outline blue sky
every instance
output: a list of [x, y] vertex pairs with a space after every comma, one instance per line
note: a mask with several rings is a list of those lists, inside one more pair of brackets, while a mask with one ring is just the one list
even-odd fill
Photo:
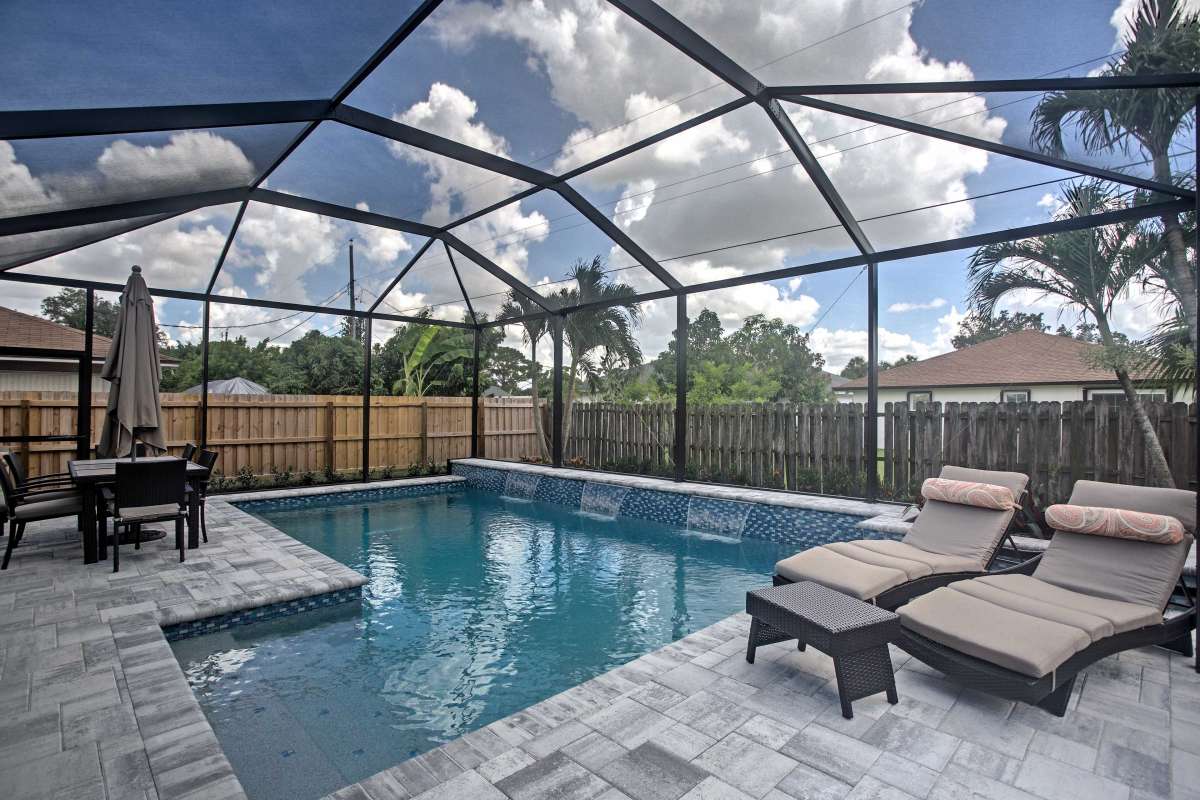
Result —
[[[734, 97], [699, 66], [598, 0], [448, 2], [352, 94], [350, 103], [553, 172], [564, 170]], [[1, 109], [310, 98], [330, 95], [415, 3], [365, 2], [348, 9], [314, 1], [285, 14], [231, 1], [206, 4], [203, 15], [173, 3], [120, 2], [98, 15], [91, 4], [13, 2], [0, 7], [0, 26], [17, 33], [0, 59]], [[731, 5], [664, 0], [663, 5], [769, 83], [1029, 77], [1046, 74], [1085, 74], [1115, 47], [1114, 0], [978, 2], [871, 0], [802, 3], [780, 0]], [[750, 108], [572, 182], [685, 283], [803, 263], [851, 252], [844, 233], [829, 230], [780, 240], [774, 236], [826, 226], [833, 219], [758, 109]], [[0, 184], [14, 188], [0, 213], [16, 213], [243, 183], [267, 165], [295, 131], [294, 125], [13, 144], [0, 152]], [[438, 224], [511, 195], [525, 185], [325, 122], [268, 181], [269, 188]], [[859, 218], [1060, 178], [1062, 173], [880, 129], [863, 130], [865, 123], [793, 107], [793, 117]], [[354, 236], [362, 302], [370, 302], [423, 240], [284, 210], [253, 206], [218, 285], [229, 293], [346, 305], [347, 240]], [[634, 262], [554, 195], [542, 193], [460, 229], [461, 237], [531, 284], [562, 279], [574, 260], [600, 254], [615, 268]], [[136, 258], [154, 285], [202, 289], [235, 209], [208, 209], [25, 269], [46, 274], [75, 273], [119, 281]], [[865, 345], [865, 280], [851, 270], [699, 298], [733, 327], [749, 313], [766, 312], [808, 328], [835, 368]], [[963, 301], [963, 253], [885, 266], [880, 273], [886, 358], [944, 350]], [[1049, 186], [864, 224], [880, 249], [1045, 220]], [[1032, 99], [994, 94], [988, 97], [833, 98], [906, 115], [952, 100], [954, 104], [914, 118], [1025, 146]], [[441, 247], [433, 248], [382, 308], [401, 312], [432, 305], [440, 315], [458, 317], [463, 308]], [[279, 336], [303, 319], [225, 305], [213, 320], [252, 336]], [[478, 307], [494, 311], [501, 285], [461, 257], [456, 262]], [[643, 338], [647, 353], [658, 352], [672, 328], [673, 308], [648, 306]], [[195, 322], [196, 304], [168, 301], [159, 309], [165, 323]], [[640, 290], [656, 289], [655, 280], [638, 266], [617, 274]], [[678, 260], [673, 257], [760, 238], [769, 242]], [[29, 289], [11, 302], [35, 306], [40, 293]]]

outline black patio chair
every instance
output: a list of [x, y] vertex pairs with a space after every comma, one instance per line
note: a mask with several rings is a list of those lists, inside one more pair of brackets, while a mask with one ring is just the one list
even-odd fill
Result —
[[0, 468], [0, 498], [2, 502], [0, 509], [0, 526], [7, 521], [10, 526], [3, 559], [0, 563], [0, 570], [7, 570], [12, 554], [19, 543], [29, 522], [75, 516], [78, 528], [82, 523], [81, 517], [83, 508], [81, 494], [77, 492], [65, 497], [46, 497], [48, 493], [22, 492], [15, 488], [5, 470]]
[[208, 471], [208, 477], [198, 483], [197, 489], [200, 513], [200, 523], [203, 542], [208, 543], [206, 524], [206, 499], [209, 480], [218, 457], [215, 451], [205, 449], [200, 451], [195, 461]]
[[[174, 459], [170, 461], [120, 462], [116, 465], [116, 484], [109, 510], [113, 525], [113, 572], [119, 571], [119, 549], [121, 528], [132, 528], [136, 536], [135, 549], [141, 549], [141, 527], [144, 523], [174, 520], [176, 541], [180, 563], [185, 560], [186, 544], [184, 526], [186, 515], [186, 460]], [[103, 522], [100, 535], [105, 535]]]
[[198, 449], [194, 443], [189, 442], [184, 445], [181, 457], [186, 461], [191, 461]]
[[[28, 493], [41, 492], [53, 492], [74, 490], [74, 485], [69, 473], [54, 473], [30, 478], [21, 459], [9, 450], [2, 453], [3, 460], [16, 491]], [[53, 499], [48, 497], [42, 499]]]

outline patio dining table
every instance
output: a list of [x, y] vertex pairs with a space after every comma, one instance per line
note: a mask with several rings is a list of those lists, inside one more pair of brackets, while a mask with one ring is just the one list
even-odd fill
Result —
[[[72, 460], [68, 462], [68, 471], [72, 481], [83, 493], [83, 544], [85, 564], [96, 563], [101, 547], [97, 506], [100, 491], [102, 487], [116, 485], [116, 465], [120, 462], [130, 462], [130, 457], [115, 459]], [[197, 484], [210, 478], [209, 469], [190, 461], [187, 462], [186, 477], [194, 490], [190, 492], [187, 518], [188, 534], [187, 548], [193, 549], [199, 546], [199, 493]], [[138, 462], [173, 461], [175, 456], [139, 457]]]

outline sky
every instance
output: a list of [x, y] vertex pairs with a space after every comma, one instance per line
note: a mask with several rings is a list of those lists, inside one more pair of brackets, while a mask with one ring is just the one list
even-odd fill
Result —
[[[558, 174], [735, 98], [714, 76], [602, 0], [449, 0], [351, 94], [349, 104]], [[201, 16], [170, 3], [116, 2], [100, 16], [83, 0], [50, 4], [16, 0], [0, 7], [0, 27], [16, 33], [0, 60], [0, 110], [318, 98], [330, 96], [400, 22], [415, 2], [357, 2], [353, 11], [312, 0], [278, 14], [232, 0], [215, 0]], [[958, 0], [762, 0], [752, 3], [661, 0], [662, 5], [768, 84], [958, 80], [1089, 74], [1116, 51], [1133, 0], [962, 2]], [[692, 283], [814, 262], [856, 251], [761, 109], [749, 106], [570, 181], [681, 282]], [[1056, 210], [1055, 193], [1070, 174], [792, 104], [786, 108], [877, 250], [1044, 221]], [[245, 184], [270, 165], [299, 129], [295, 124], [60, 140], [0, 142], [0, 217]], [[265, 187], [438, 225], [521, 192], [526, 184], [326, 121], [270, 176]], [[371, 304], [424, 242], [423, 238], [266, 205], [251, 204], [215, 287], [221, 294], [348, 307], [349, 240], [353, 238], [358, 304]], [[543, 191], [462, 226], [455, 233], [517, 277], [544, 292], [558, 289], [575, 261], [600, 255], [617, 279], [642, 292], [662, 288], [656, 279], [552, 192]], [[152, 287], [204, 290], [231, 225], [236, 205], [203, 209], [19, 268], [35, 275], [78, 275], [119, 283], [136, 262]], [[859, 268], [690, 297], [690, 314], [712, 308], [730, 330], [754, 312], [779, 317], [806, 330], [833, 370], [866, 351], [866, 279]], [[944, 353], [965, 310], [963, 251], [880, 266], [881, 359]], [[834, 97], [828, 99], [1018, 146], [1028, 146], [1029, 94]], [[460, 319], [466, 307], [441, 245], [432, 247], [378, 309]], [[336, 331], [337, 317], [214, 304], [214, 334], [289, 342], [311, 329]], [[648, 358], [664, 348], [674, 326], [674, 301], [643, 303], [639, 340]], [[476, 310], [495, 314], [505, 286], [461, 257], [454, 259]], [[1134, 336], [1145, 334], [1161, 314], [1156, 298], [1137, 293], [1117, 307], [1116, 326]], [[165, 300], [158, 312], [172, 339], [197, 339], [200, 303]], [[5, 283], [2, 303], [33, 312], [49, 289]], [[1018, 296], [1007, 307], [1044, 312], [1051, 325], [1077, 321], [1051, 301]], [[1136, 154], [1094, 158], [1075, 151], [1072, 157], [1113, 167], [1137, 160]], [[512, 325], [508, 343], [520, 345], [520, 332]]]

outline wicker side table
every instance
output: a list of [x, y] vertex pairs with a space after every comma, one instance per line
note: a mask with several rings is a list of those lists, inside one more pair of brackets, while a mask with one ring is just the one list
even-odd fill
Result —
[[898, 702], [888, 644], [900, 634], [900, 618], [894, 613], [812, 582], [804, 581], [749, 591], [746, 596], [746, 609], [753, 619], [747, 645], [746, 660], [753, 664], [757, 647], [797, 638], [801, 651], [809, 644], [833, 658], [843, 717], [852, 718], [851, 702], [884, 690], [890, 703]]

